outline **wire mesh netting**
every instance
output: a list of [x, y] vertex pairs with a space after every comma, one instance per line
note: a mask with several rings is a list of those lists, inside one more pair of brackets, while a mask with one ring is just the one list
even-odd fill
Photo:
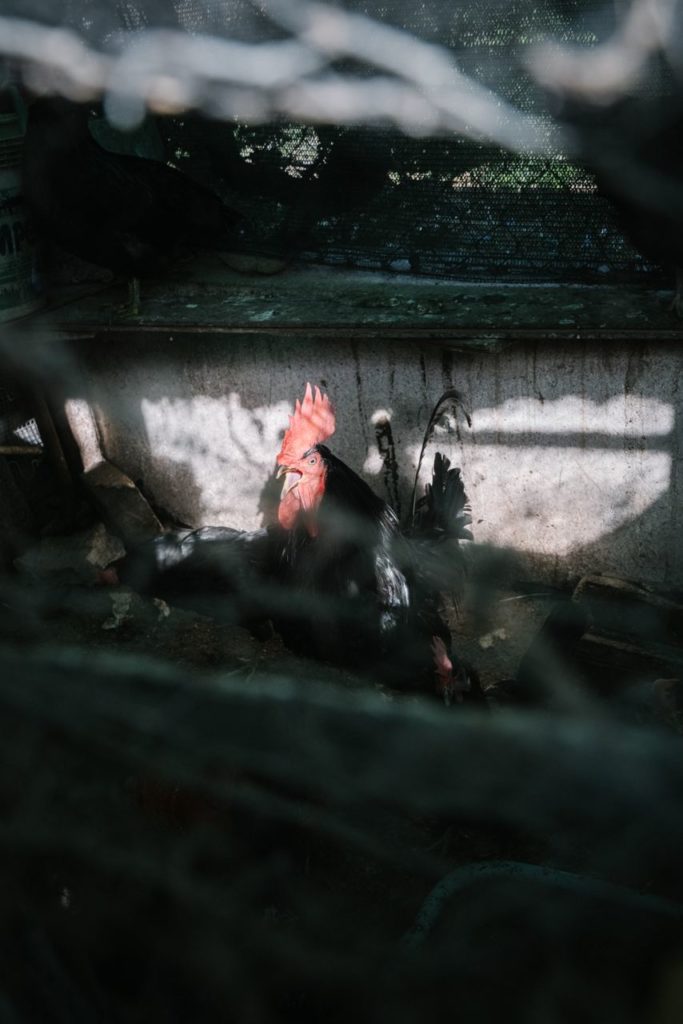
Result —
[[[260, 576], [257, 556], [266, 531], [168, 529], [147, 543], [123, 542], [122, 494], [135, 498], [134, 483], [105, 461], [78, 478], [101, 496], [66, 535], [41, 538], [0, 577], [0, 705], [6, 730], [0, 754], [0, 872], [4, 875], [2, 999], [18, 1021], [253, 1020], [383, 1020], [451, 1019], [454, 1006], [466, 1022], [537, 1019], [621, 1024], [677, 1019], [683, 898], [682, 878], [680, 637], [683, 612], [679, 596], [593, 578], [573, 596], [539, 584], [501, 599], [499, 555], [470, 567], [462, 603], [468, 610], [450, 613], [456, 655], [481, 670], [487, 653], [508, 645], [508, 677], [494, 661], [483, 701], [445, 704], [426, 690], [400, 689], [412, 652], [402, 643], [350, 668], [344, 661], [373, 612], [366, 602], [354, 605], [355, 579], [335, 593], [327, 578], [283, 584]], [[25, 359], [74, 397], [83, 383], [65, 345], [40, 346], [24, 346]], [[438, 541], [438, 528], [420, 557], [423, 571], [462, 569], [458, 551]], [[460, 527], [480, 518], [460, 490]], [[443, 423], [435, 412], [426, 431], [430, 443], [443, 441]], [[108, 533], [99, 518], [106, 503], [117, 534]], [[391, 452], [394, 437], [384, 420], [384, 451]], [[140, 504], [125, 525], [141, 529]], [[231, 556], [246, 539], [246, 561]], [[282, 633], [267, 627], [264, 608]], [[146, 363], [147, 381], [160, 363]]]
[[41, 445], [40, 433], [35, 419], [30, 413], [26, 399], [17, 390], [9, 385], [0, 383], [0, 448], [10, 448], [19, 450], [24, 446], [27, 450]]
[[250, 246], [283, 253], [295, 251], [305, 260], [326, 264], [481, 280], [554, 280], [575, 281], [636, 280], [656, 270], [624, 237], [606, 200], [597, 194], [590, 174], [560, 158], [516, 156], [465, 140], [413, 140], [381, 130], [296, 127], [227, 129], [222, 125], [184, 123], [163, 125], [173, 162], [216, 189], [245, 212], [250, 223]]
[[[676, 375], [676, 355], [642, 345], [638, 356], [583, 350], [577, 369], [569, 345], [543, 365], [541, 342], [513, 373], [503, 357], [486, 383], [488, 352], [419, 351], [401, 392], [392, 391], [416, 348], [395, 344], [388, 372], [362, 379], [358, 344], [330, 346], [330, 371], [311, 356], [321, 386], [338, 373], [340, 410], [357, 405], [361, 478], [326, 446], [335, 416], [323, 395], [287, 391], [297, 356], [282, 330], [264, 338], [186, 334], [170, 359], [173, 334], [119, 326], [70, 344], [41, 318], [2, 328], [0, 358], [44, 400], [40, 422], [58, 478], [47, 490], [59, 507], [36, 528], [6, 462], [0, 464], [0, 668], [0, 908], [0, 1020], [48, 1024], [234, 1021], [511, 1021], [515, 1024], [673, 1024], [683, 1013], [682, 594], [594, 574], [570, 588], [519, 580], [513, 543], [470, 548], [472, 521], [524, 519], [530, 534], [541, 531], [541, 512], [559, 539], [525, 553], [555, 572], [576, 543], [581, 559], [598, 559], [603, 542], [621, 558], [628, 530], [637, 535], [637, 566], [667, 545], [676, 516], [677, 410], [660, 377]], [[534, 3], [323, 5], [296, 0], [135, 2], [0, 2], [0, 43], [14, 82], [92, 105], [89, 130], [106, 146], [168, 162], [208, 185], [246, 217], [243, 245], [253, 252], [370, 269], [499, 280], [630, 280], [657, 276], [656, 266], [631, 247], [536, 82], [563, 68], [569, 43], [591, 47], [616, 27], [622, 4]], [[467, 479], [440, 454], [426, 482], [419, 469], [426, 449], [466, 435], [483, 454], [473, 478], [531, 476], [537, 483], [486, 507], [470, 507]], [[253, 531], [183, 521], [178, 508], [216, 507], [233, 493], [255, 494]], [[35, 423], [3, 383], [0, 393], [0, 441], [40, 442]], [[399, 521], [378, 494], [399, 495], [399, 427], [414, 489]], [[629, 92], [647, 113], [665, 88], [655, 74]], [[290, 466], [283, 431], [304, 418], [303, 443]], [[172, 509], [154, 503], [154, 478], [167, 477]], [[471, 411], [456, 386], [460, 366], [476, 401]], [[562, 59], [535, 48], [547, 36], [562, 44]], [[566, 493], [586, 478], [594, 504]], [[598, 526], [588, 537], [572, 528], [583, 516]], [[403, 403], [393, 432], [389, 393]], [[315, 475], [313, 497], [301, 486], [304, 471]]]
[[[307, 67], [303, 49], [298, 64], [269, 77], [257, 61], [258, 46], [292, 46], [318, 31], [305, 20], [316, 11], [306, 5], [197, 3], [77, 4], [15, 9], [5, 3], [5, 13], [70, 28], [76, 42], [106, 61], [114, 54], [121, 60], [107, 104], [108, 114], [126, 125], [141, 116], [135, 83], [146, 58], [152, 69], [139, 87], [162, 92], [157, 106], [168, 110], [185, 101], [222, 120], [167, 116], [147, 128], [157, 157], [171, 162], [218, 192], [248, 218], [242, 244], [247, 250], [329, 264], [483, 280], [599, 282], [642, 279], [662, 272], [626, 240], [609, 204], [596, 190], [592, 175], [568, 154], [567, 137], [558, 136], [547, 98], [529, 71], [529, 57], [545, 38], [564, 44], [589, 46], [607, 37], [615, 22], [615, 10], [590, 3], [460, 5], [451, 11], [436, 5], [345, 5], [345, 14], [367, 20], [349, 33], [351, 48], [367, 37], [366, 51], [353, 58], [332, 48], [324, 74]], [[439, 72], [421, 67], [453, 59], [463, 80], [460, 116], [446, 126], [428, 109], [420, 109], [400, 91], [401, 59], [408, 79], [435, 76], [433, 106], [448, 105], [439, 95]], [[204, 36], [252, 47], [252, 64], [230, 70], [231, 50], [213, 55], [214, 67], [183, 53], [183, 39], [200, 41]], [[385, 107], [416, 137], [381, 126], [361, 127], [353, 120], [386, 121]], [[433, 50], [401, 53], [408, 32]], [[288, 115], [298, 105], [321, 124], [297, 124]], [[109, 144], [121, 147], [125, 142], [109, 133]], [[234, 80], [211, 84], [214, 73]], [[640, 89], [656, 89], [652, 75]], [[383, 38], [381, 32], [401, 31], [401, 36]], [[35, 66], [28, 77], [42, 81]], [[424, 137], [433, 129], [445, 138]], [[347, 97], [335, 101], [335, 89]]]

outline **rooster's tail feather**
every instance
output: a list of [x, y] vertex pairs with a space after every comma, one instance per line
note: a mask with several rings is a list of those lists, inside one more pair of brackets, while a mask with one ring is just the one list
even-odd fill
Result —
[[427, 484], [425, 492], [416, 505], [414, 526], [416, 531], [424, 535], [461, 540], [473, 540], [472, 533], [468, 528], [472, 522], [471, 506], [465, 488], [460, 469], [456, 467], [451, 468], [450, 460], [438, 451], [435, 455], [431, 483]]

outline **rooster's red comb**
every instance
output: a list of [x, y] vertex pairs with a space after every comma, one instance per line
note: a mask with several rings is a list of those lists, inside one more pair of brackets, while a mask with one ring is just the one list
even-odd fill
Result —
[[313, 390], [307, 382], [303, 403], [297, 399], [294, 413], [290, 418], [290, 425], [284, 436], [282, 446], [277, 458], [278, 465], [287, 465], [300, 459], [305, 452], [315, 445], [322, 443], [334, 433], [336, 424], [334, 411], [327, 394], [322, 394], [317, 386]]

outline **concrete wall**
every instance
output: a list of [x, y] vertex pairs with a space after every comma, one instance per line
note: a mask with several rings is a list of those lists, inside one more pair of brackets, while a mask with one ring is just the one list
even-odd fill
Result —
[[451, 417], [441, 425], [430, 450], [443, 449], [462, 469], [473, 508], [475, 540], [517, 553], [524, 575], [560, 580], [586, 572], [604, 571], [671, 585], [683, 584], [683, 550], [679, 544], [682, 516], [678, 498], [681, 481], [679, 394], [681, 354], [675, 343], [626, 343], [608, 345], [541, 342], [521, 345], [497, 354], [474, 351], [457, 352], [418, 342], [314, 341], [283, 336], [145, 335], [82, 343], [105, 455], [142, 484], [157, 503], [188, 524], [227, 524], [246, 528], [258, 525], [274, 490], [269, 481], [289, 411], [308, 380], [328, 389], [337, 409], [338, 431], [330, 446], [386, 497], [392, 480], [386, 479], [373, 422], [384, 409], [390, 418], [397, 459], [399, 495], [405, 509], [423, 433], [432, 407], [446, 385], [458, 387], [472, 413], [472, 426]]

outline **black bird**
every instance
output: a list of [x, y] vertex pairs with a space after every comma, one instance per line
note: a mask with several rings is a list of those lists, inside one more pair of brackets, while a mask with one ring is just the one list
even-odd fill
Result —
[[[409, 537], [402, 535], [395, 512], [323, 443], [333, 434], [336, 420], [328, 399], [308, 387], [303, 402], [298, 403], [277, 459], [284, 482], [277, 522], [265, 529], [246, 533], [220, 528], [165, 535], [129, 554], [119, 572], [120, 578], [146, 593], [234, 622], [253, 626], [269, 619], [294, 652], [366, 672], [394, 689], [438, 696], [448, 703], [483, 698], [476, 675], [453, 654], [451, 634], [440, 606], [440, 589], [452, 586], [450, 569], [440, 577], [435, 564], [461, 557], [456, 550], [458, 537], [467, 536], [466, 496], [458, 473], [438, 454], [432, 481], [420, 510], [424, 531], [416, 524]], [[441, 548], [440, 558], [428, 558], [430, 546]]]
[[[599, 155], [592, 160], [599, 190], [614, 204], [624, 232], [642, 253], [664, 267], [676, 270], [676, 291], [672, 307], [679, 317], [683, 316], [683, 115], [665, 105], [655, 110], [643, 110], [639, 104], [629, 116], [622, 110], [612, 112], [612, 128], [598, 135], [594, 144]], [[630, 102], [625, 109], [630, 112]]]
[[[436, 693], [446, 701], [459, 700], [469, 691], [465, 672], [451, 651], [451, 634], [440, 608], [440, 591], [453, 575], [436, 579], [434, 556], [428, 559], [425, 552], [448, 538], [455, 541], [468, 535], [467, 499], [459, 475], [440, 454], [436, 457], [432, 483], [408, 536], [400, 530], [397, 515], [355, 472], [332, 453], [325, 443], [335, 430], [335, 416], [328, 398], [307, 386], [303, 403], [298, 402], [276, 461], [285, 480], [277, 518], [288, 535], [284, 561], [287, 583], [299, 592], [316, 595], [318, 628], [312, 630], [300, 621], [294, 625], [294, 642], [318, 646], [318, 655], [335, 660], [347, 658], [394, 688]], [[462, 560], [462, 554], [454, 549], [441, 561]]]
[[37, 233], [75, 255], [131, 279], [132, 312], [139, 311], [139, 277], [154, 273], [185, 249], [229, 249], [236, 240], [244, 217], [226, 206], [214, 193], [172, 167], [158, 161], [110, 152], [97, 144], [88, 127], [89, 106], [54, 97], [37, 99], [30, 107], [23, 162], [23, 189]]
[[589, 91], [572, 92], [568, 86], [556, 86], [549, 98], [553, 112], [570, 133], [574, 157], [594, 175], [598, 190], [613, 206], [621, 229], [639, 251], [651, 261], [676, 272], [676, 292], [672, 308], [683, 317], [683, 96], [679, 86], [662, 95], [661, 75], [653, 69], [639, 88], [639, 94], [622, 95], [607, 103], [600, 94], [592, 96]]

